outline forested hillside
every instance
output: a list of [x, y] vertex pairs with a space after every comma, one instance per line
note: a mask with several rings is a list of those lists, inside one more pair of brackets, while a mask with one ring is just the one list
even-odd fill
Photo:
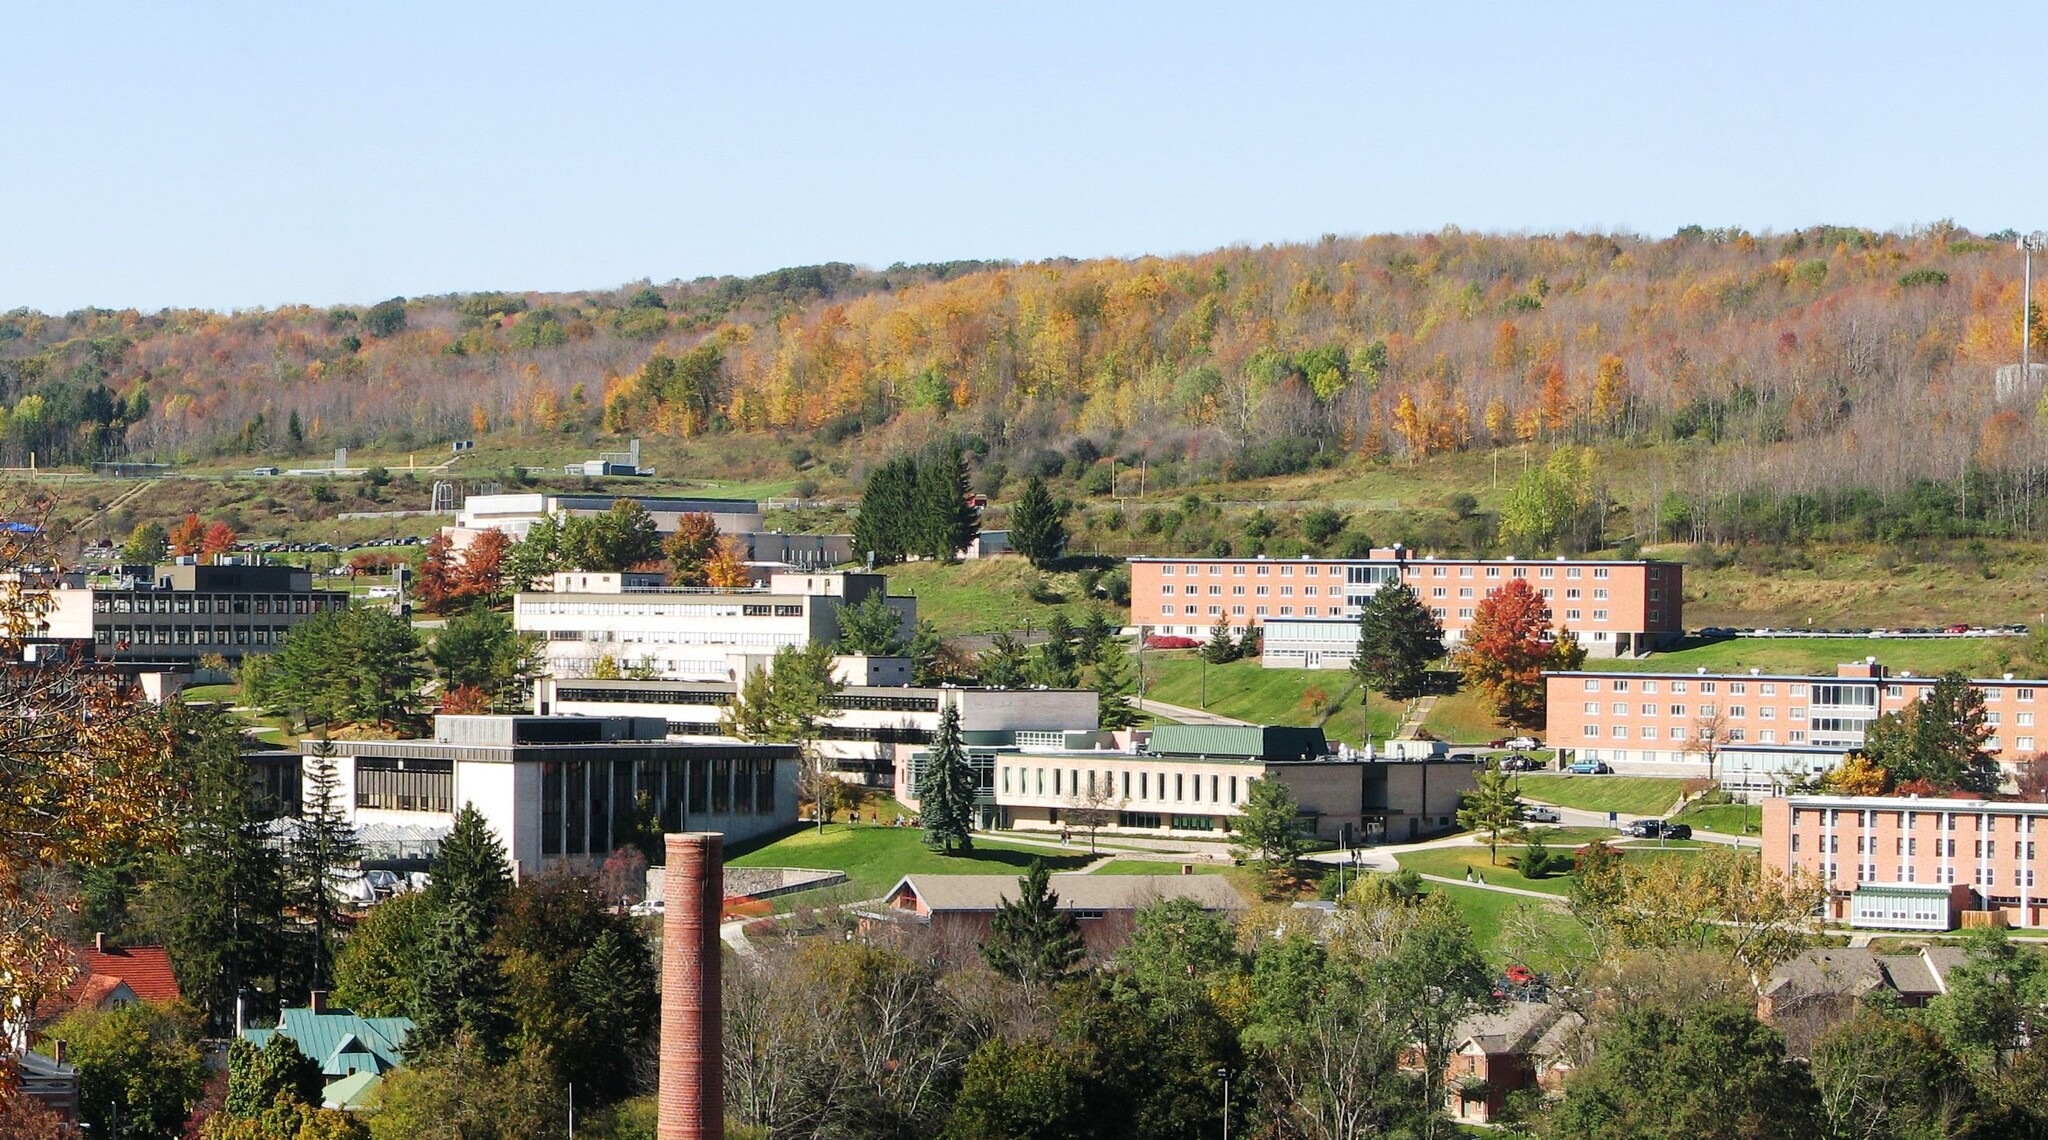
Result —
[[[1907, 234], [1829, 227], [1776, 236], [1691, 228], [1665, 240], [1600, 234], [1380, 236], [1162, 258], [858, 269], [835, 265], [588, 294], [494, 293], [234, 313], [89, 311], [0, 316], [1, 462], [75, 462], [118, 455], [160, 460], [385, 444], [405, 447], [508, 428], [653, 437], [729, 432], [817, 433], [827, 446], [867, 432], [863, 458], [949, 432], [972, 438], [1019, 470], [1090, 435], [1097, 455], [1147, 465], [1148, 487], [1287, 473], [1346, 458], [1386, 462], [1521, 442], [1667, 445], [1674, 450], [1631, 490], [1668, 539], [1754, 538], [1846, 520], [1869, 530], [1910, 515], [1916, 529], [2031, 534], [2048, 455], [2029, 399], [2003, 410], [1993, 403], [1993, 369], [2019, 359], [2019, 261], [2008, 235], [1978, 236], [1941, 224]], [[2035, 318], [2035, 357], [2048, 360], [2048, 328]]]

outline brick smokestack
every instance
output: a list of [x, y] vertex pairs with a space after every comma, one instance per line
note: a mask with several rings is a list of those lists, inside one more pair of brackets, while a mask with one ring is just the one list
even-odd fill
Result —
[[720, 918], [723, 898], [721, 833], [667, 834], [664, 894], [658, 1140], [724, 1140]]

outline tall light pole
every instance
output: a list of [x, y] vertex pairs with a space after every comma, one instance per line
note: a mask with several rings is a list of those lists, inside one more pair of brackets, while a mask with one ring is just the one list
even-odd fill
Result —
[[2022, 371], [2020, 377], [2020, 385], [2031, 385], [2030, 355], [2031, 337], [2031, 256], [2034, 251], [2048, 249], [2048, 232], [2037, 230], [2019, 238], [2017, 243], [2024, 255], [2023, 287], [2021, 310]]
[[1215, 1070], [1216, 1075], [1221, 1079], [1223, 1087], [1223, 1140], [1228, 1140], [1229, 1134], [1229, 1095], [1230, 1081], [1234, 1074], [1229, 1067], [1220, 1067]]

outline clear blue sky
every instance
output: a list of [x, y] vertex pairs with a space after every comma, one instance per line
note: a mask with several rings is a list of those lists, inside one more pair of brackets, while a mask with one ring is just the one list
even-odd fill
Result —
[[2041, 56], [2048, 51], [2048, 6], [1840, 4], [1515, 4], [801, 5], [206, 3], [132, 6], [62, 1], [14, 5], [0, 27], [0, 308], [258, 306], [487, 289], [577, 290], [815, 263], [1146, 254], [1380, 231], [1626, 229], [1659, 236], [1687, 223], [1784, 229], [1822, 222], [1901, 228], [1946, 217], [1981, 230], [2048, 225]]

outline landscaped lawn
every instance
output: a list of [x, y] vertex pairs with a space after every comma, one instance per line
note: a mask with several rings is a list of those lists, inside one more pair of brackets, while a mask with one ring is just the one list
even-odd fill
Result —
[[1023, 874], [1033, 859], [1041, 859], [1054, 871], [1075, 870], [1092, 860], [1083, 851], [1067, 855], [978, 838], [970, 855], [942, 855], [925, 848], [919, 828], [830, 824], [821, 832], [813, 825], [728, 858], [730, 865], [746, 867], [796, 867], [844, 871], [857, 898], [877, 897], [906, 874]]
[[[1119, 859], [1106, 864], [1091, 873], [1101, 875], [1180, 875], [1183, 864], [1153, 860]], [[1201, 862], [1186, 864], [1192, 867], [1194, 874], [1219, 874], [1226, 870], [1227, 865]]]
[[240, 695], [239, 686], [234, 684], [214, 684], [188, 687], [180, 692], [183, 699], [193, 702], [208, 701], [225, 701], [232, 702], [238, 700]]
[[1754, 667], [1767, 673], [1832, 675], [1837, 664], [1875, 656], [1889, 668], [1932, 674], [1956, 668], [1975, 676], [1995, 672], [1997, 652], [2018, 653], [2024, 642], [2018, 638], [1869, 638], [1861, 637], [1805, 638], [1768, 638], [1684, 639], [1674, 648], [1639, 659], [1590, 658], [1584, 667], [1590, 670], [1688, 672], [1703, 668], [1710, 672], [1744, 672]]
[[1683, 781], [1669, 778], [1604, 775], [1535, 774], [1521, 776], [1518, 783], [1522, 798], [1580, 810], [1661, 816], [1670, 811], [1679, 798]]
[[[1382, 739], [1397, 726], [1402, 704], [1375, 694], [1368, 709], [1362, 706], [1358, 682], [1347, 671], [1262, 668], [1255, 659], [1206, 666], [1193, 651], [1146, 651], [1143, 663], [1146, 698], [1189, 708], [1204, 708], [1205, 695], [1207, 712], [1255, 723], [1283, 725], [1321, 725], [1328, 740], [1362, 745], [1368, 724], [1375, 739]], [[1334, 708], [1325, 721], [1323, 711]]]
[[1732, 835], [1746, 835], [1755, 836], [1760, 834], [1761, 805], [1732, 804], [1708, 804], [1696, 802], [1688, 805], [1673, 818], [1700, 830]]
[[1425, 718], [1423, 729], [1437, 739], [1464, 744], [1489, 741], [1498, 738], [1519, 735], [1519, 731], [1502, 727], [1488, 711], [1483, 697], [1475, 690], [1462, 690], [1456, 693], [1438, 697]]
[[1568, 894], [1570, 887], [1571, 849], [1578, 844], [1552, 843], [1551, 850], [1562, 858], [1562, 869], [1538, 880], [1527, 879], [1514, 867], [1514, 860], [1522, 853], [1523, 847], [1504, 842], [1499, 849], [1499, 864], [1490, 863], [1486, 846], [1433, 848], [1402, 853], [1396, 857], [1402, 867], [1423, 874], [1462, 880], [1469, 869], [1490, 885], [1512, 887], [1560, 895]]
[[1506, 930], [1519, 911], [1527, 911], [1543, 929], [1552, 933], [1568, 948], [1582, 952], [1588, 948], [1584, 931], [1560, 906], [1553, 906], [1531, 898], [1459, 885], [1428, 883], [1425, 889], [1431, 893], [1441, 893], [1450, 898], [1473, 931], [1476, 943], [1489, 962], [1497, 966], [1518, 962], [1540, 970], [1552, 965], [1538, 948], [1509, 937]]

